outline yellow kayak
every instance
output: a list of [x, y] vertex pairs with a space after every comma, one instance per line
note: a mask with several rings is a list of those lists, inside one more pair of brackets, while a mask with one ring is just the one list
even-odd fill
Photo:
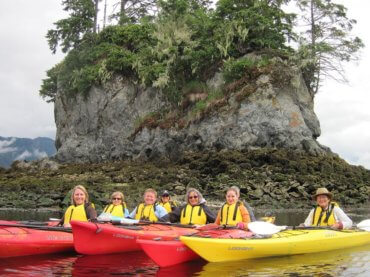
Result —
[[231, 239], [203, 238], [194, 236], [181, 236], [180, 240], [204, 259], [211, 262], [221, 262], [266, 257], [311, 253], [341, 249], [370, 244], [370, 232], [359, 230], [346, 230], [338, 231], [327, 229], [315, 229], [313, 230], [290, 230], [282, 231], [267, 238]]

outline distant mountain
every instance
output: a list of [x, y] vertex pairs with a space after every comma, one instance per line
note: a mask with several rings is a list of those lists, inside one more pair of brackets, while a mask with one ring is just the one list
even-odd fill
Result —
[[54, 144], [54, 140], [44, 137], [40, 137], [33, 139], [26, 138], [6, 137], [0, 137], [0, 167], [4, 167], [6, 168], [10, 167], [11, 163], [16, 160], [25, 160], [29, 161], [36, 160], [46, 157], [50, 157], [56, 153], [56, 149]]

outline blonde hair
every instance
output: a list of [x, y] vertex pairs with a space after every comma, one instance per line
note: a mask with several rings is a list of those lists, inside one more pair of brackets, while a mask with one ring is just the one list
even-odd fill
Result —
[[114, 196], [120, 196], [122, 201], [124, 201], [124, 194], [123, 193], [119, 191], [116, 191], [112, 193], [110, 198], [112, 198], [109, 200], [112, 200]]
[[77, 189], [81, 190], [85, 195], [85, 203], [88, 203], [89, 201], [89, 195], [85, 187], [81, 185], [77, 185], [72, 189], [71, 198], [71, 203], [73, 203], [73, 205], [77, 205], [76, 204], [74, 200], [74, 194]]
[[226, 192], [227, 195], [227, 192], [232, 191], [234, 191], [239, 199], [240, 195], [240, 189], [236, 186], [232, 186], [228, 188]]
[[157, 194], [156, 190], [152, 189], [153, 188], [150, 188], [146, 189], [143, 195], [144, 197], [146, 193], [152, 193], [156, 196], [154, 197], [157, 198]]
[[187, 191], [185, 198], [186, 196], [186, 199], [185, 199], [188, 204], [189, 202], [189, 196], [191, 192], [193, 192], [197, 194], [198, 198], [198, 204], [199, 204], [203, 202], [203, 197], [202, 195], [197, 189], [193, 188], [189, 188]]

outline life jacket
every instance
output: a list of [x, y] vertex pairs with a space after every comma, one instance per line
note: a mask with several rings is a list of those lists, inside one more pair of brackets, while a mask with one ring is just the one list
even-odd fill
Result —
[[244, 204], [242, 202], [238, 201], [237, 202], [231, 205], [230, 205], [226, 203], [221, 207], [220, 224], [225, 225], [236, 226], [237, 223], [243, 221], [242, 215], [239, 207]]
[[180, 223], [186, 225], [193, 225], [191, 224], [203, 225], [207, 223], [207, 217], [202, 206], [200, 205], [192, 206], [188, 204], [182, 209], [180, 219]]
[[151, 205], [146, 205], [143, 203], [142, 203], [138, 205], [136, 212], [135, 219], [140, 220], [150, 220], [148, 221], [155, 222], [159, 220], [155, 214], [156, 210], [156, 205], [157, 207], [158, 203], [150, 204]]
[[177, 205], [175, 201], [169, 200], [169, 201], [165, 203], [161, 202], [158, 204], [165, 208], [168, 213], [172, 212], [172, 209], [175, 207], [177, 207]]
[[168, 213], [172, 211], [172, 207], [170, 202], [166, 202], [166, 203], [161, 202], [158, 204], [165, 208]]
[[109, 213], [114, 216], [123, 217], [125, 216], [125, 209], [127, 209], [126, 203], [124, 201], [123, 203], [119, 205], [115, 205], [111, 204], [106, 206], [103, 211], [105, 213]]
[[316, 206], [314, 210], [312, 225], [315, 226], [330, 226], [336, 223], [333, 211], [335, 206], [339, 207], [339, 205], [335, 202], [330, 202], [327, 210], [326, 211], [321, 208], [320, 206]]
[[65, 213], [64, 218], [64, 224], [70, 223], [71, 220], [84, 221], [88, 221], [88, 219], [86, 213], [86, 208], [91, 204], [89, 203], [85, 203], [77, 206], [73, 205], [72, 205], [68, 207]]

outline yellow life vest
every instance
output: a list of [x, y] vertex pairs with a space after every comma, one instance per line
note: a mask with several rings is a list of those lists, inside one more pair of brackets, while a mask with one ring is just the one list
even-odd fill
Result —
[[146, 204], [142, 203], [138, 205], [135, 217], [135, 219], [140, 220], [148, 220], [152, 222], [155, 222], [159, 220], [155, 214], [156, 208], [157, 203], [149, 205], [144, 205]]
[[313, 216], [313, 220], [312, 225], [315, 226], [330, 226], [336, 223], [333, 211], [335, 206], [339, 207], [339, 205], [335, 202], [330, 202], [327, 210], [321, 210], [323, 209], [319, 206], [316, 206], [314, 212]]
[[84, 221], [88, 221], [86, 214], [85, 207], [85, 203], [77, 206], [73, 205], [72, 205], [68, 207], [65, 213], [64, 218], [64, 224], [70, 223], [71, 220]]
[[123, 204], [118, 205], [114, 205], [112, 204], [108, 205], [104, 208], [103, 212], [108, 213], [109, 213], [114, 216], [123, 217], [125, 216], [125, 212], [124, 211], [127, 207], [125, 202], [123, 202]]
[[168, 213], [170, 213], [172, 210], [171, 204], [170, 202], [166, 202], [166, 203], [161, 202], [158, 204], [165, 208]]
[[221, 225], [225, 225], [236, 226], [237, 222], [242, 222], [243, 220], [241, 212], [239, 208], [240, 205], [244, 205], [239, 201], [237, 201], [237, 202], [231, 205], [230, 205], [226, 203], [222, 206], [221, 210], [220, 223]]
[[207, 221], [207, 217], [205, 213], [203, 208], [200, 205], [192, 206], [188, 203], [182, 210], [181, 212], [180, 221], [181, 224], [190, 225], [194, 224], [201, 225], [205, 225]]

